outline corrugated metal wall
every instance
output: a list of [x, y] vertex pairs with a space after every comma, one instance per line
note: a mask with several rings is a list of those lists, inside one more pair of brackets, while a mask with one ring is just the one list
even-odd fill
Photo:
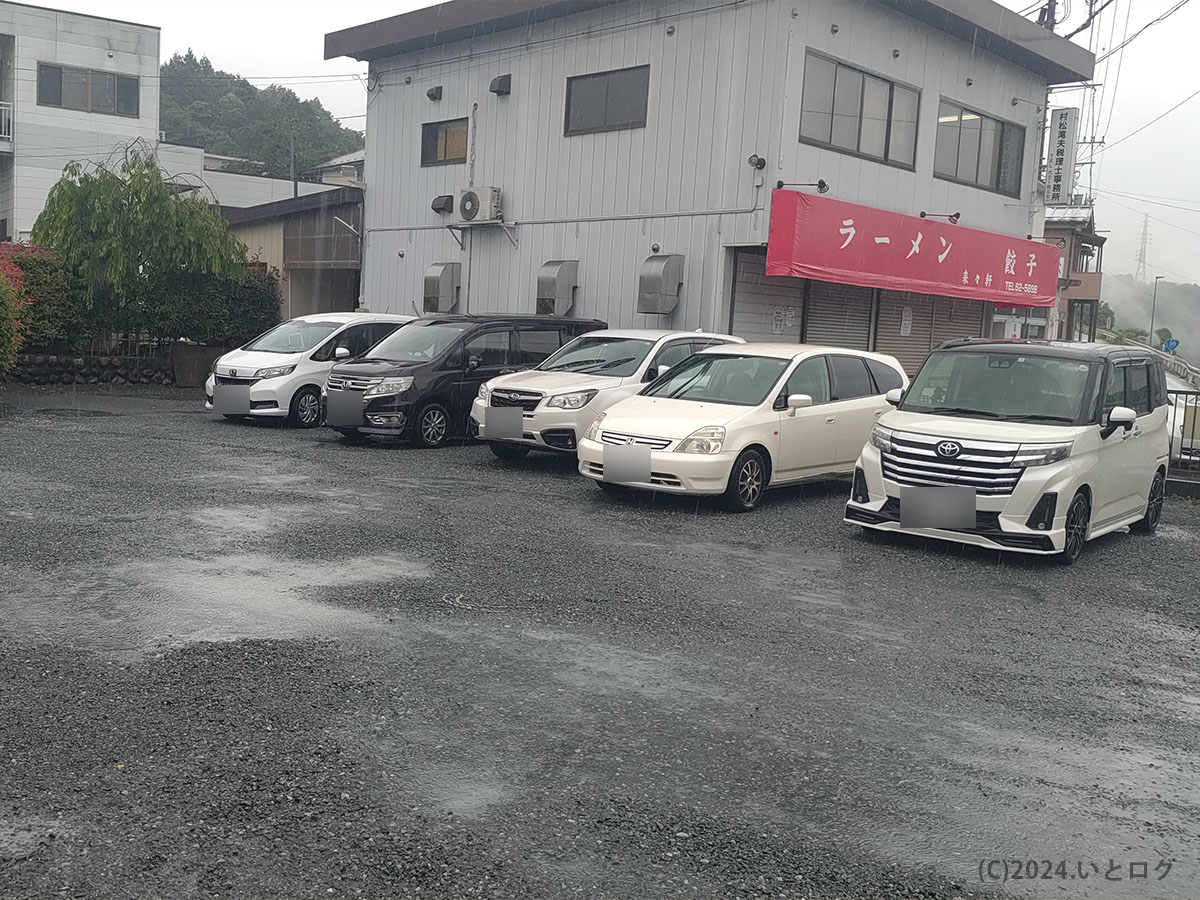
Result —
[[[749, 341], [782, 342], [800, 342], [802, 333], [803, 305], [803, 281], [795, 278], [765, 276], [765, 254], [740, 249], [737, 253], [736, 276], [733, 291], [732, 333]], [[784, 311], [780, 330], [776, 332], [773, 325], [776, 307]]]
[[[876, 332], [876, 351], [897, 357], [910, 377], [914, 375], [930, 351], [934, 311], [934, 298], [925, 294], [884, 290], [881, 294], [879, 317]], [[908, 334], [902, 334], [907, 325]]]
[[811, 281], [806, 322], [805, 342], [810, 344], [839, 346], [867, 350], [870, 344], [873, 292], [872, 288], [818, 281]]

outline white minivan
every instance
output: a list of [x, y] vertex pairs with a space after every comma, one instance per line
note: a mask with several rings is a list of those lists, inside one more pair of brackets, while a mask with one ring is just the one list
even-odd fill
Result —
[[206, 384], [205, 409], [232, 419], [247, 417], [286, 418], [296, 427], [311, 428], [320, 424], [322, 394], [329, 371], [335, 363], [360, 356], [404, 324], [413, 320], [413, 316], [359, 312], [315, 314], [292, 319], [269, 330], [244, 346], [217, 358]]
[[[589, 332], [569, 342], [532, 369], [494, 377], [482, 385], [472, 407], [470, 427], [472, 435], [487, 442], [493, 453], [502, 459], [518, 459], [533, 449], [575, 453], [579, 439], [596, 416], [705, 347], [744, 342], [732, 335], [662, 330], [603, 330]], [[514, 407], [522, 408], [520, 428], [502, 438], [496, 427], [490, 435], [486, 424], [490, 409], [508, 409]]]
[[976, 339], [946, 343], [929, 356], [907, 390], [888, 396], [895, 408], [882, 416], [857, 462], [844, 521], [870, 529], [906, 532], [949, 541], [1034, 554], [1056, 554], [1068, 565], [1080, 557], [1086, 541], [1126, 526], [1139, 533], [1153, 532], [1161, 516], [1170, 446], [1165, 372], [1161, 361], [1148, 351], [1113, 345]]

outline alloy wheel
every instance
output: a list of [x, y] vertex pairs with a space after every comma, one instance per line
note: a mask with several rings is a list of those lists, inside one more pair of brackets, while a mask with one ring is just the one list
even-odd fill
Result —
[[1161, 474], [1157, 474], [1152, 484], [1146, 515], [1146, 522], [1150, 530], [1156, 528], [1160, 520], [1164, 503], [1165, 489], [1164, 479]]
[[308, 427], [316, 424], [319, 418], [320, 412], [320, 400], [313, 392], [306, 392], [298, 399], [297, 411], [298, 419], [302, 425]]
[[1078, 495], [1073, 501], [1067, 516], [1064, 555], [1066, 559], [1073, 561], [1081, 555], [1083, 546], [1086, 541], [1088, 524], [1088, 503], [1085, 497]]
[[738, 494], [743, 503], [749, 506], [755, 505], [761, 496], [763, 487], [763, 468], [757, 459], [752, 458], [746, 460], [739, 471], [738, 478]]
[[426, 443], [430, 445], [436, 445], [441, 443], [445, 436], [447, 428], [446, 417], [439, 408], [426, 411], [421, 421], [421, 433]]

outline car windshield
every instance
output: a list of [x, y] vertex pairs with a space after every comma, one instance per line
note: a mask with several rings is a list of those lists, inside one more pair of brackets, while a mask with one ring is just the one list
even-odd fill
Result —
[[309, 321], [294, 320], [280, 324], [264, 333], [242, 348], [243, 350], [273, 353], [299, 353], [311, 350], [336, 331], [344, 327], [345, 323], [329, 321]]
[[414, 325], [401, 328], [370, 349], [367, 354], [368, 358], [404, 362], [416, 362], [432, 360], [437, 357], [470, 327], [469, 323], [448, 323], [421, 325]]
[[745, 406], [754, 406], [762, 403], [771, 392], [790, 361], [773, 357], [742, 355], [700, 353], [684, 361], [647, 387], [642, 393], [647, 396]]
[[631, 338], [582, 336], [568, 343], [541, 363], [537, 368], [544, 371], [560, 371], [593, 374], [616, 377], [626, 377], [634, 373], [654, 345], [653, 341]]
[[1086, 399], [1092, 364], [1079, 359], [1004, 352], [960, 352], [948, 351], [931, 354], [913, 381], [900, 408], [909, 412], [1048, 424], [1071, 424], [1080, 419]]

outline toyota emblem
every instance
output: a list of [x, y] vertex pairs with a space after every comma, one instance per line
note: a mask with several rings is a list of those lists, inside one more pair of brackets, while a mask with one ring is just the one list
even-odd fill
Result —
[[936, 450], [937, 454], [942, 458], [951, 459], [958, 457], [962, 450], [962, 446], [954, 441], [943, 441], [937, 445]]

